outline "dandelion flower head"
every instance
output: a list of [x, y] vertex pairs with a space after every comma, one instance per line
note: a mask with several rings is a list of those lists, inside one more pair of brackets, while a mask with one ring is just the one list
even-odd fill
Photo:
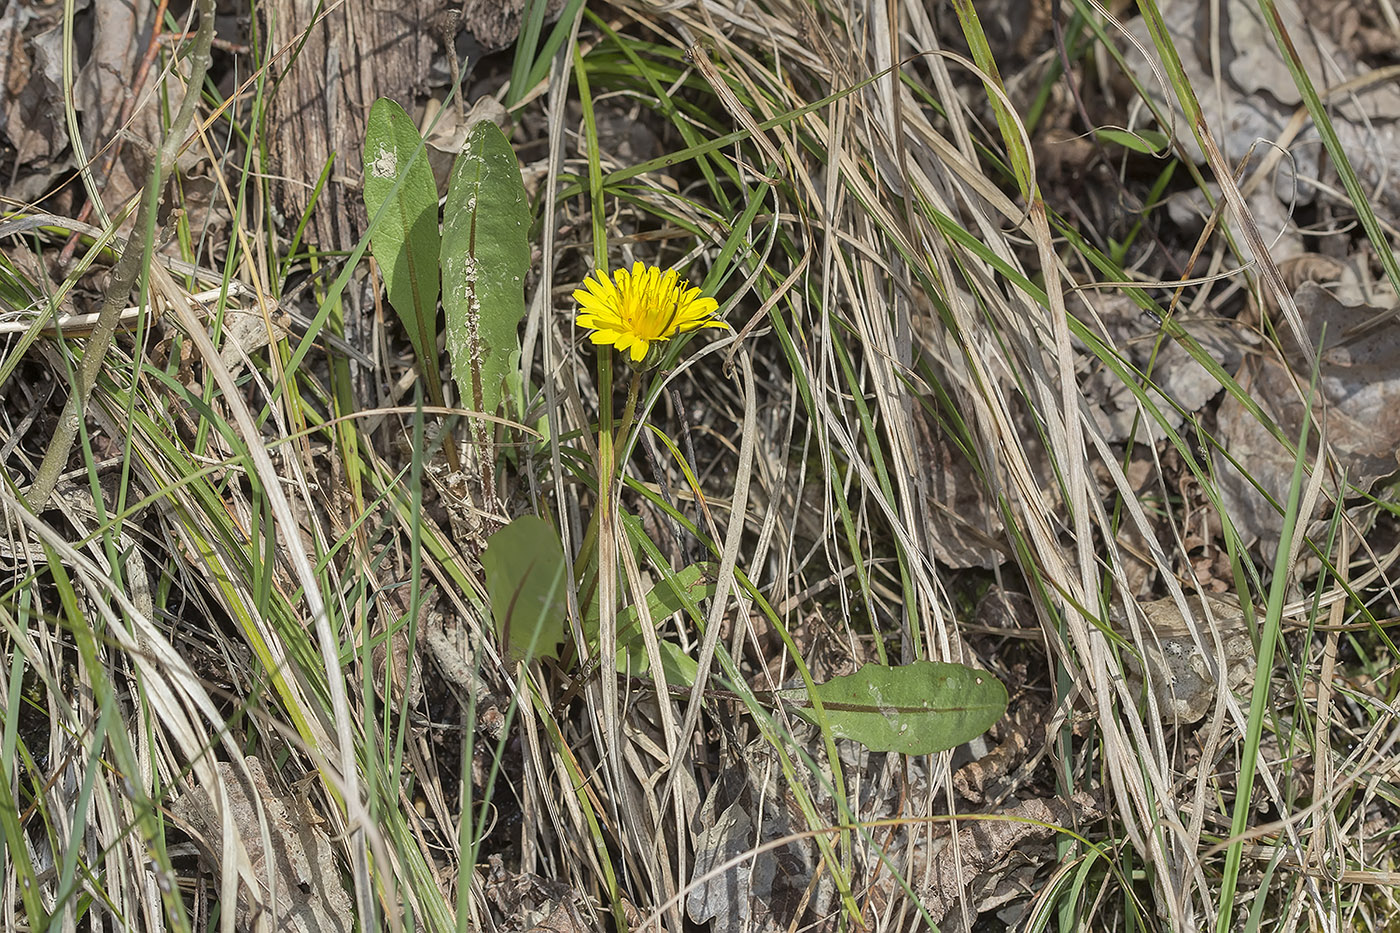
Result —
[[605, 273], [595, 270], [572, 295], [579, 307], [575, 323], [591, 330], [590, 339], [594, 344], [611, 344], [621, 351], [629, 351], [633, 363], [640, 363], [645, 359], [652, 343], [667, 340], [679, 334], [706, 327], [727, 328], [726, 324], [712, 318], [719, 305], [713, 297], [701, 297], [701, 288], [693, 287], [673, 269], [664, 272], [658, 267], [635, 262], [631, 270], [618, 269], [610, 280]]

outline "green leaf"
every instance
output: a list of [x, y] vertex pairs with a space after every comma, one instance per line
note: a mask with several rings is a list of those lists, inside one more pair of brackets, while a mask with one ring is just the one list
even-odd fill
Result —
[[530, 219], [528, 204], [515, 154], [499, 128], [487, 120], [471, 126], [463, 151], [454, 165], [445, 206], [442, 261], [443, 301], [446, 312], [447, 346], [463, 402], [477, 411], [493, 413], [499, 404], [512, 353], [518, 350], [517, 328], [525, 312], [523, 280], [531, 258], [527, 238]]
[[[650, 616], [655, 622], [681, 611], [714, 593], [713, 581], [715, 566], [712, 562], [701, 562], [687, 567], [674, 573], [669, 579], [662, 579], [649, 590], [646, 598]], [[631, 631], [637, 620], [638, 613], [635, 607], [629, 605], [617, 614], [617, 629], [620, 637], [629, 642], [635, 638], [639, 640], [640, 635]], [[598, 605], [595, 599], [586, 612], [585, 632], [596, 633], [598, 622]]]
[[503, 656], [512, 664], [544, 656], [558, 658], [558, 645], [566, 638], [566, 578], [564, 556], [559, 537], [553, 526], [539, 517], [527, 515], [516, 519], [489, 537], [482, 558], [491, 608]]
[[1170, 138], [1162, 132], [1147, 130], [1130, 131], [1117, 128], [1100, 128], [1095, 130], [1095, 135], [1100, 141], [1117, 145], [1129, 150], [1150, 155], [1158, 155], [1164, 153], [1170, 145]]
[[[673, 642], [664, 639], [657, 642], [661, 661], [661, 668], [665, 675], [666, 683], [671, 686], [693, 687], [698, 677], [698, 663]], [[643, 643], [639, 640], [633, 645], [619, 648], [616, 654], [616, 666], [619, 673], [634, 677], [646, 677], [650, 668], [649, 660], [645, 652]]]
[[874, 751], [894, 751], [917, 756], [953, 748], [985, 732], [1004, 714], [1008, 699], [1005, 687], [989, 673], [955, 664], [917, 661], [903, 667], [867, 664], [855, 672], [815, 686], [825, 714], [820, 716], [803, 689], [779, 691], [780, 698], [797, 704], [792, 711], [818, 725], [824, 717], [834, 736], [854, 740]]
[[398, 103], [382, 97], [374, 102], [367, 121], [364, 151], [364, 200], [371, 223], [371, 244], [383, 276], [390, 303], [403, 324], [412, 343], [431, 403], [441, 406], [443, 399], [437, 356], [437, 308], [439, 293], [439, 256], [441, 240], [439, 231], [437, 187], [420, 136], [413, 122]]
[[[650, 618], [655, 622], [694, 606], [700, 600], [710, 597], [714, 591], [714, 564], [698, 563], [676, 572], [670, 579], [662, 579], [653, 586], [646, 598]], [[634, 606], [628, 606], [617, 614], [618, 648], [616, 656], [617, 669], [624, 674], [643, 677], [649, 668], [642, 632], [637, 627], [639, 613]], [[694, 685], [698, 668], [695, 662], [676, 645], [664, 640], [659, 643], [663, 667], [668, 683], [689, 687]], [[585, 630], [596, 638], [598, 620], [596, 602]]]
[[1007, 158], [1018, 184], [1022, 198], [1028, 200], [1038, 194], [1031, 190], [1032, 175], [1030, 154], [1020, 121], [1008, 106], [1003, 80], [1000, 76], [995, 56], [986, 37], [973, 0], [953, 0], [953, 4], [974, 62], [980, 72], [987, 90], [986, 101], [995, 115], [1000, 133], [1005, 144]]

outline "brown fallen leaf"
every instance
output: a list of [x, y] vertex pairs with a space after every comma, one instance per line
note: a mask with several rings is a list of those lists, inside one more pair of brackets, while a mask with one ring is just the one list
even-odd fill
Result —
[[[1303, 236], [1291, 215], [1299, 205], [1332, 198], [1336, 176], [1313, 122], [1295, 119], [1303, 101], [1259, 5], [1248, 0], [1230, 0], [1209, 4], [1186, 0], [1160, 3], [1162, 17], [1191, 87], [1211, 90], [1198, 96], [1205, 117], [1226, 160], [1233, 165], [1250, 164], [1251, 171], [1264, 160], [1274, 163], [1256, 188], [1245, 191], [1247, 204], [1260, 223], [1275, 259], [1304, 251]], [[1393, 213], [1400, 202], [1400, 189], [1396, 185], [1400, 130], [1400, 88], [1392, 81], [1363, 81], [1374, 66], [1349, 53], [1326, 29], [1332, 25], [1326, 18], [1311, 16], [1296, 3], [1277, 4], [1279, 22], [1296, 43], [1292, 49], [1325, 98], [1333, 131], [1380, 212]], [[1148, 63], [1141, 50], [1155, 47], [1144, 19], [1136, 16], [1124, 26], [1137, 43], [1123, 42], [1125, 65], [1145, 89], [1169, 109], [1176, 109], [1176, 100], [1165, 100], [1153, 70], [1161, 63]], [[1190, 120], [1177, 119], [1172, 129], [1180, 139], [1191, 139]], [[1328, 90], [1350, 83], [1350, 92], [1327, 95]]]
[[[294, 933], [351, 933], [356, 927], [350, 899], [342, 885], [334, 850], [319, 820], [311, 816], [303, 802], [271, 785], [258, 758], [249, 757], [244, 760], [250, 781], [232, 763], [221, 761], [215, 765], [227, 792], [235, 832], [248, 855], [258, 889], [250, 890], [245, 876], [239, 885], [237, 928], [253, 929], [256, 923], [267, 923], [269, 929]], [[217, 873], [227, 868], [221, 864], [223, 846], [219, 818], [210, 789], [195, 788], [177, 798], [171, 809], [199, 844], [205, 859]], [[263, 816], [271, 849], [263, 848]]]
[[[1068, 802], [1056, 799], [1032, 799], [1018, 804], [991, 819], [981, 819], [961, 823], [955, 838], [944, 837], [942, 848], [933, 856], [926, 881], [917, 889], [924, 907], [936, 924], [953, 912], [979, 878], [993, 872], [1015, 850], [1029, 842], [1048, 839], [1054, 835], [1056, 826], [1072, 826], [1078, 821], [1097, 818], [1097, 805], [1088, 794], [1080, 792]], [[974, 918], [983, 905], [975, 903], [970, 905]]]
[[[783, 930], [796, 921], [802, 893], [812, 872], [797, 844], [759, 853], [715, 875], [716, 869], [764, 843], [791, 833], [792, 829], [781, 807], [775, 806], [774, 785], [748, 763], [741, 760], [718, 775], [692, 825], [695, 862], [686, 907], [690, 919], [698, 923], [713, 921], [713, 933], [745, 933]], [[769, 793], [757, 790], [760, 782]]]
[[[1325, 425], [1327, 442], [1351, 489], [1368, 492], [1397, 471], [1396, 449], [1400, 449], [1400, 324], [1390, 309], [1344, 304], [1310, 281], [1299, 288], [1295, 298], [1308, 338], [1320, 352], [1319, 397], [1313, 400], [1313, 417]], [[1281, 504], [1286, 502], [1295, 459], [1234, 396], [1226, 396], [1217, 417], [1221, 451], [1215, 455], [1225, 509], [1247, 543], [1257, 541], [1267, 557], [1277, 548], [1284, 518], [1264, 494]], [[1237, 379], [1290, 440], [1299, 438], [1305, 410], [1299, 387], [1306, 392], [1309, 378], [1305, 354], [1285, 335], [1282, 339], [1285, 360], [1256, 356], [1246, 361]], [[1324, 520], [1332, 508], [1329, 498], [1339, 494], [1335, 476], [1323, 477], [1324, 494], [1309, 521]], [[1368, 527], [1377, 506], [1365, 501], [1348, 511], [1360, 529]], [[1314, 464], [1318, 430], [1310, 431], [1308, 466]]]
[[24, 168], [23, 176], [10, 182], [5, 195], [18, 201], [33, 200], [47, 189], [53, 176], [71, 164], [64, 113], [61, 5], [46, 9], [37, 4], [9, 3], [0, 15], [0, 77], [4, 82], [4, 94], [0, 101], [0, 133], [14, 148], [15, 164]]

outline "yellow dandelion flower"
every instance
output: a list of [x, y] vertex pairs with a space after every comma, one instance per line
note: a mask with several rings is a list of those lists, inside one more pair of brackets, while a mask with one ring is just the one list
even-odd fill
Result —
[[597, 270], [583, 281], [584, 287], [572, 293], [579, 307], [575, 323], [592, 331], [588, 338], [595, 344], [611, 344], [621, 351], [630, 351], [632, 362], [639, 363], [645, 359], [652, 342], [667, 340], [679, 334], [706, 327], [727, 328], [726, 324], [711, 317], [719, 307], [715, 298], [701, 296], [701, 288], [693, 287], [673, 269], [664, 272], [658, 267], [635, 262], [630, 272], [619, 268], [611, 280]]

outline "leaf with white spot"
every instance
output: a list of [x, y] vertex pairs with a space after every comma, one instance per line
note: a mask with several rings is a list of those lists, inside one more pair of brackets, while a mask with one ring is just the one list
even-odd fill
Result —
[[453, 169], [445, 206], [442, 251], [443, 302], [446, 312], [447, 346], [463, 404], [489, 414], [499, 406], [513, 353], [518, 351], [518, 326], [525, 313], [523, 280], [529, 265], [530, 252], [527, 237], [531, 216], [516, 156], [496, 124], [482, 120], [469, 129], [465, 146]]
[[370, 223], [371, 244], [383, 278], [390, 305], [399, 316], [412, 343], [431, 403], [440, 405], [443, 400], [437, 353], [437, 306], [439, 294], [439, 253], [438, 192], [421, 138], [413, 122], [398, 103], [382, 97], [374, 102], [367, 121], [364, 151], [364, 199]]

